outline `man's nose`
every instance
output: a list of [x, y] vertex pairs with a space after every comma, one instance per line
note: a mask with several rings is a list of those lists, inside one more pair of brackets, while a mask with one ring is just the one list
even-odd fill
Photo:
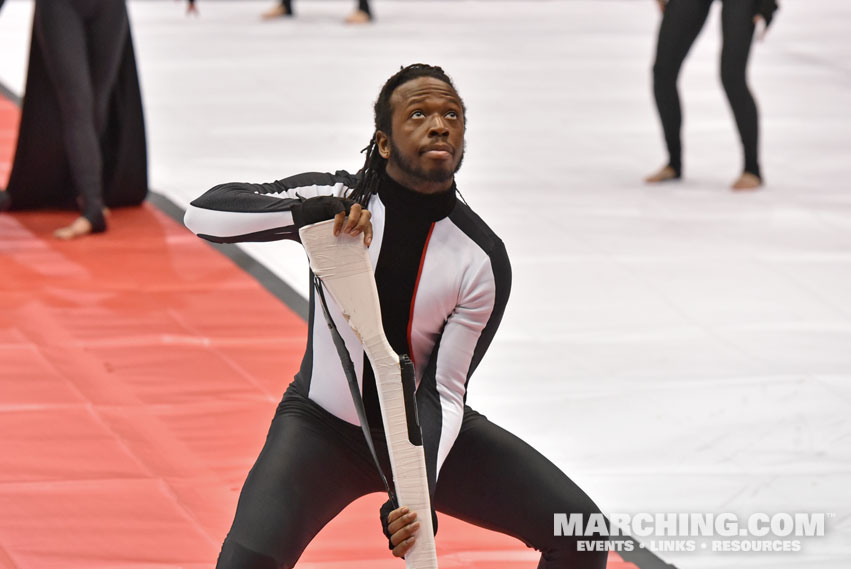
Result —
[[450, 133], [446, 122], [442, 116], [437, 114], [432, 117], [431, 121], [429, 134], [432, 136], [446, 136]]

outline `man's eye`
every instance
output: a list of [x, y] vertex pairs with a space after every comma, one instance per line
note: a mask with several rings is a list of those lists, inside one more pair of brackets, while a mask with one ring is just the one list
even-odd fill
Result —
[[458, 117], [458, 113], [455, 111], [448, 111], [445, 116], [452, 119], [457, 119]]
[[418, 110], [411, 112], [411, 118], [421, 118], [425, 116], [423, 112], [419, 110]]

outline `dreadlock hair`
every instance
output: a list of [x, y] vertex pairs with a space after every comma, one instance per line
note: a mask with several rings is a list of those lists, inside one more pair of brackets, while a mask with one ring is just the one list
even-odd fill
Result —
[[[366, 207], [372, 195], [378, 192], [379, 181], [385, 170], [386, 160], [380, 154], [375, 141], [377, 132], [382, 131], [389, 136], [392, 132], [392, 110], [390, 99], [393, 93], [398, 87], [407, 82], [422, 77], [432, 77], [444, 82], [457, 92], [451, 80], [441, 67], [418, 63], [402, 68], [385, 82], [374, 105], [374, 122], [375, 130], [368, 145], [360, 152], [365, 153], [365, 160], [362, 168], [358, 173], [358, 180], [349, 198]], [[464, 117], [466, 121], [466, 109], [462, 100], [459, 96]]]

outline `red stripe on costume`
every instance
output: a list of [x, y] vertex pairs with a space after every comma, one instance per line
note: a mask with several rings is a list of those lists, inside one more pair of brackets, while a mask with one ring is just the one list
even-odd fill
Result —
[[418, 271], [413, 291], [410, 309], [408, 326], [407, 331], [408, 354], [412, 362], [416, 365], [416, 361], [412, 347], [411, 336], [414, 313], [418, 288], [423, 269], [428, 247], [435, 224], [434, 221], [430, 227], [424, 244]]

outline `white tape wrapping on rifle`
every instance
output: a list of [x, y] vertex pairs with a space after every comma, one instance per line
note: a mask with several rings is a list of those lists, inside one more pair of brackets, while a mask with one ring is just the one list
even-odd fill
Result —
[[398, 356], [391, 347], [384, 334], [380, 311], [380, 304], [368, 252], [361, 236], [353, 237], [343, 234], [335, 237], [332, 231], [333, 219], [301, 228], [299, 232], [313, 272], [320, 278], [328, 294], [335, 302], [362, 343], [374, 371], [396, 493], [400, 504], [416, 512], [420, 525], [415, 544], [405, 557], [406, 569], [437, 569], [437, 562], [423, 446], [412, 445], [408, 436], [408, 425]]

